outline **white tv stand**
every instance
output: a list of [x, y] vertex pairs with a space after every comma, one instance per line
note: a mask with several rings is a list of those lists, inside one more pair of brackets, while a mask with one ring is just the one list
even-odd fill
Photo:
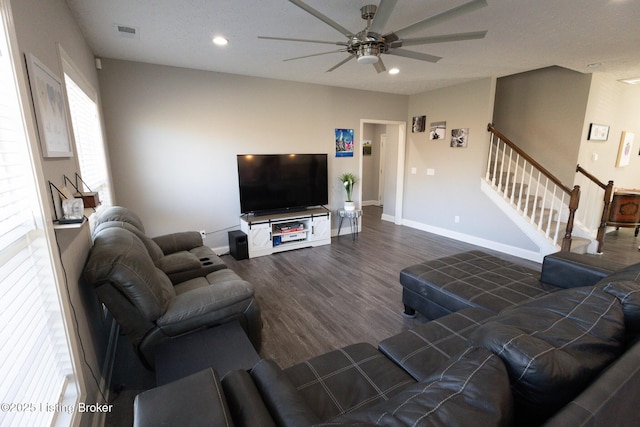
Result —
[[240, 229], [247, 235], [248, 253], [250, 258], [296, 249], [331, 244], [331, 214], [328, 209], [321, 207], [294, 212], [271, 214], [258, 216], [250, 215], [241, 215]]

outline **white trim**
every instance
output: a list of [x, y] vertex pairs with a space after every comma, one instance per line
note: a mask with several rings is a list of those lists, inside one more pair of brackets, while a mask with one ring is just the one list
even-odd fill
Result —
[[536, 262], [541, 263], [545, 256], [537, 252], [527, 250], [493, 241], [478, 237], [450, 230], [425, 224], [410, 220], [404, 219], [403, 225], [449, 238], [500, 252]]
[[[78, 334], [71, 313], [71, 307], [68, 297], [68, 291], [58, 250], [55, 244], [56, 238], [53, 226], [53, 216], [52, 207], [48, 202], [48, 189], [38, 146], [37, 129], [35, 125], [35, 118], [32, 111], [29, 87], [23, 68], [18, 64], [23, 64], [23, 62], [15, 35], [15, 28], [11, 6], [9, 0], [0, 0], [0, 13], [4, 22], [5, 31], [12, 59], [23, 120], [29, 148], [29, 155], [34, 175], [37, 195], [40, 202], [39, 207], [34, 213], [38, 216], [34, 220], [44, 231], [46, 238], [49, 257], [54, 271], [56, 286], [56, 293], [62, 307], [62, 314], [65, 327], [65, 336], [70, 352], [72, 369], [75, 376], [74, 381], [77, 394], [76, 402], [84, 402], [87, 395], [86, 384], [83, 370], [81, 366], [82, 354], [77, 341]], [[75, 410], [71, 415], [70, 425], [76, 426], [80, 424], [82, 416]]]
[[[360, 119], [360, 126], [359, 133], [361, 140], [364, 133], [364, 124], [374, 124], [393, 125], [398, 126], [398, 149], [396, 185], [395, 204], [395, 212], [394, 223], [398, 225], [402, 224], [404, 192], [404, 173], [405, 163], [406, 141], [406, 131], [407, 121], [382, 120], [376, 119]], [[363, 160], [362, 151], [360, 147], [359, 156], [359, 176], [362, 176], [363, 166]], [[362, 207], [362, 196], [360, 193], [358, 202]]]

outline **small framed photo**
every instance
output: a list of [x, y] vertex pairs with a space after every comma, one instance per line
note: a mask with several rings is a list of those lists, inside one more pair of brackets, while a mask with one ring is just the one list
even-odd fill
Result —
[[450, 147], [457, 148], [466, 148], [468, 144], [468, 140], [469, 128], [461, 128], [459, 129], [452, 129], [451, 136], [451, 140]]
[[605, 141], [608, 139], [609, 129], [609, 125], [603, 125], [599, 124], [591, 123], [589, 129], [588, 140], [595, 141]]
[[623, 131], [621, 137], [617, 160], [616, 167], [623, 167], [629, 165], [630, 160], [635, 136], [634, 133]]
[[414, 133], [425, 132], [426, 126], [426, 116], [414, 116], [412, 120], [412, 133]]
[[370, 140], [363, 140], [362, 147], [364, 156], [368, 156], [372, 155], [372, 141]]
[[438, 122], [432, 122], [430, 125], [430, 140], [444, 140], [446, 135], [446, 121], [440, 121]]
[[59, 78], [33, 55], [26, 55], [28, 70], [29, 80], [36, 116], [37, 126], [44, 157], [73, 157], [70, 135], [65, 104], [63, 87]]

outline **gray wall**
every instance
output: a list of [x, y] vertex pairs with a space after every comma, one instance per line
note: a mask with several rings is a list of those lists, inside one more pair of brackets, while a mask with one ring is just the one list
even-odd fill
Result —
[[[85, 394], [80, 397], [87, 403], [102, 402], [97, 393], [97, 385], [92, 375], [96, 375], [99, 382], [106, 351], [108, 335], [112, 323], [102, 318], [100, 306], [94, 292], [79, 280], [91, 243], [89, 227], [85, 224], [82, 228], [73, 230], [62, 230], [55, 233], [68, 284], [62, 284], [63, 305], [67, 307], [67, 324], [70, 330], [71, 345], [76, 357], [76, 368], [80, 370], [80, 378]], [[98, 91], [98, 79], [91, 50], [85, 41], [64, 0], [13, 0], [11, 4], [19, 49], [21, 54], [32, 54], [61, 79], [63, 74], [57, 45], [62, 46], [90, 84]], [[77, 157], [52, 159], [42, 157], [42, 151], [38, 151], [34, 160], [43, 170], [45, 182], [49, 180], [58, 185], [63, 185], [63, 174], [73, 178], [75, 172], [79, 172]], [[86, 413], [81, 415], [81, 425], [91, 425], [93, 414]], [[49, 187], [45, 185], [43, 203], [50, 205]], [[67, 298], [67, 293], [63, 286], [68, 286], [71, 302], [76, 311], [71, 311]], [[31, 119], [26, 125], [35, 130], [37, 124]], [[52, 210], [53, 206], [45, 206], [48, 213]], [[23, 61], [22, 66], [26, 76], [26, 67]]]
[[[227, 245], [227, 229], [239, 226], [239, 208], [236, 155], [244, 153], [329, 153], [329, 208], [336, 209], [342, 205], [346, 195], [337, 178], [343, 172], [358, 173], [361, 151], [360, 118], [404, 120], [407, 110], [407, 96], [343, 89], [124, 61], [103, 59], [103, 68], [99, 73], [103, 99], [103, 107], [117, 203], [129, 207], [140, 215], [150, 235], [156, 235], [181, 229], [204, 230], [210, 233], [204, 242], [213, 248]], [[334, 128], [351, 128], [355, 130], [355, 151], [353, 158], [335, 158]], [[360, 200], [361, 187], [356, 185], [354, 199]]]
[[551, 67], [500, 78], [497, 81], [493, 122], [496, 128], [517, 145], [531, 155], [547, 169], [568, 186], [572, 184], [583, 132], [583, 126], [591, 81], [591, 75], [580, 73], [559, 67]]
[[[626, 84], [607, 78], [599, 74], [593, 74], [586, 113], [584, 121], [578, 163], [605, 183], [609, 180], [613, 180], [615, 187], [640, 189], [640, 87]], [[635, 133], [635, 138], [630, 163], [627, 167], [616, 168], [616, 164], [622, 131]], [[589, 127], [591, 123], [610, 125], [609, 138], [606, 142], [587, 141]], [[597, 160], [593, 157], [597, 154]]]
[[[429, 132], [419, 133], [408, 133], [405, 178], [404, 219], [409, 225], [474, 243], [491, 246], [508, 251], [512, 248], [528, 250], [538, 250], [531, 241], [515, 226], [507, 218], [481, 191], [480, 180], [485, 171], [488, 152], [489, 138], [486, 128], [492, 117], [495, 83], [494, 79], [483, 79], [469, 83], [412, 96], [409, 101], [408, 124], [413, 116], [427, 115], [427, 128], [431, 122], [446, 121], [446, 138], [442, 140], [429, 140]], [[469, 128], [468, 148], [450, 148], [451, 129]], [[435, 175], [427, 175], [427, 169], [434, 169]], [[453, 220], [456, 216], [460, 217], [458, 224]], [[413, 167], [416, 171], [415, 175], [411, 173]]]

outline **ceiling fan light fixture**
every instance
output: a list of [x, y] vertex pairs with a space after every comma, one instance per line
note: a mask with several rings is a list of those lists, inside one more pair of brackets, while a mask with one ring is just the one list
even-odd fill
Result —
[[358, 51], [358, 55], [357, 62], [364, 64], [373, 64], [378, 62], [380, 53], [380, 50], [377, 45], [364, 45], [359, 47]]

